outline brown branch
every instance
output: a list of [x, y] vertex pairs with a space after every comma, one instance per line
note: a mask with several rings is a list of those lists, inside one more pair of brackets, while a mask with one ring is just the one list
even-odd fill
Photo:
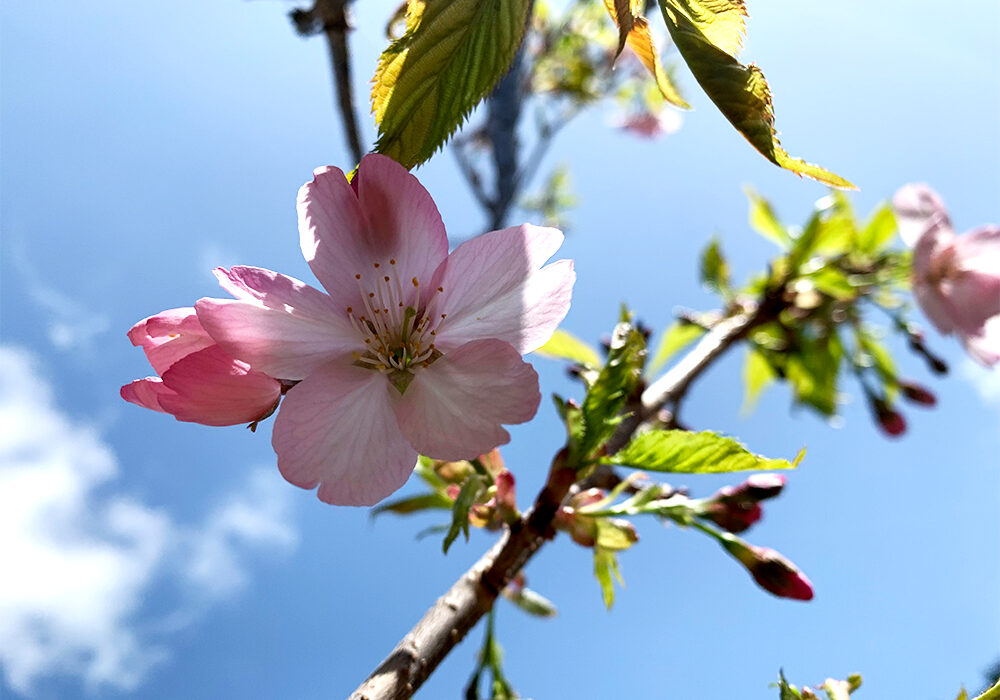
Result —
[[315, 34], [321, 31], [326, 35], [332, 68], [337, 105], [340, 113], [345, 138], [356, 163], [360, 162], [363, 152], [353, 97], [350, 64], [350, 55], [347, 34], [351, 28], [346, 7], [348, 0], [317, 0], [310, 10], [295, 10], [290, 14], [297, 31], [304, 36]]
[[[553, 534], [552, 520], [576, 480], [576, 471], [564, 465], [564, 451], [555, 457], [547, 482], [529, 511], [505, 533], [503, 537], [440, 598], [357, 690], [350, 696], [350, 700], [399, 700], [410, 698], [451, 650], [492, 606], [499, 593]], [[679, 400], [696, 377], [766, 316], [765, 304], [755, 310], [734, 315], [716, 324], [676, 366], [647, 388], [642, 395], [642, 406], [632, 418], [627, 419], [609, 444], [609, 453], [620, 448], [643, 422], [653, 417], [665, 405]]]

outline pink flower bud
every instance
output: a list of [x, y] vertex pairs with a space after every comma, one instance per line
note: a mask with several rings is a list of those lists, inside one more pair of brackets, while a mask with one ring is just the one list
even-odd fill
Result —
[[913, 403], [931, 407], [936, 405], [937, 401], [936, 396], [926, 388], [915, 383], [906, 381], [902, 381], [898, 384], [904, 396]]
[[516, 503], [515, 486], [515, 482], [514, 477], [510, 471], [503, 469], [496, 477], [495, 481], [496, 489], [496, 494], [495, 498], [497, 509], [501, 517], [505, 522], [510, 523], [518, 519], [519, 515]]
[[872, 398], [871, 405], [878, 423], [882, 430], [889, 436], [897, 437], [905, 433], [906, 429], [906, 422], [902, 414], [891, 408], [882, 398]]
[[719, 490], [707, 503], [700, 514], [731, 533], [743, 532], [761, 519], [763, 512], [759, 502], [777, 496], [784, 487], [785, 477], [775, 474], [758, 474], [750, 477], [744, 482], [736, 486], [726, 486]]
[[814, 594], [811, 582], [794, 564], [773, 549], [750, 545], [732, 536], [726, 536], [721, 542], [724, 548], [746, 568], [759, 586], [776, 596], [798, 600], [811, 600]]

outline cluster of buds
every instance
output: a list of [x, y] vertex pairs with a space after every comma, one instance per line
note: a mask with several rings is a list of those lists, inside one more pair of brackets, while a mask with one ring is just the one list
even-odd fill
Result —
[[762, 518], [763, 512], [760, 503], [765, 500], [776, 497], [781, 493], [786, 481], [783, 476], [775, 474], [755, 474], [739, 485], [722, 487], [713, 497], [700, 502], [696, 508], [696, 513], [701, 517], [711, 521], [723, 529], [733, 533], [742, 533]]
[[[877, 423], [884, 433], [894, 437], [902, 435], [906, 430], [907, 426], [906, 421], [902, 413], [890, 405], [889, 401], [885, 398], [869, 392], [868, 398], [871, 409]], [[935, 406], [937, 402], [936, 396], [928, 389], [914, 382], [907, 380], [898, 380], [896, 384], [902, 396], [909, 402], [918, 406], [929, 408]]]
[[[495, 449], [477, 458], [478, 464], [493, 481], [492, 485], [484, 491], [469, 508], [469, 522], [473, 527], [497, 530], [505, 523], [511, 523], [520, 518], [516, 503], [515, 482], [513, 474], [505, 468], [499, 449]], [[463, 483], [478, 470], [471, 462], [462, 460], [451, 462], [441, 461], [435, 462], [433, 468], [438, 477], [447, 483], [445, 494], [452, 502], [456, 501], [461, 491]]]
[[568, 534], [574, 542], [584, 547], [602, 546], [607, 549], [619, 550], [626, 549], [638, 541], [638, 535], [631, 522], [618, 518], [592, 517], [580, 512], [587, 507], [596, 505], [606, 500], [608, 494], [600, 488], [590, 488], [575, 494], [568, 503], [560, 508], [554, 519], [555, 528]]

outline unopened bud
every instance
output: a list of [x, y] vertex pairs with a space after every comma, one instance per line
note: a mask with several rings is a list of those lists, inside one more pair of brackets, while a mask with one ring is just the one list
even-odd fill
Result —
[[902, 435], [906, 430], [906, 423], [903, 415], [889, 406], [885, 400], [877, 397], [873, 397], [870, 402], [877, 421], [882, 430], [888, 435], [895, 437]]
[[926, 388], [913, 382], [905, 381], [899, 383], [900, 390], [907, 399], [916, 404], [927, 406], [935, 406], [937, 402], [936, 396]]
[[504, 468], [496, 477], [495, 481], [496, 489], [496, 494], [495, 498], [497, 510], [502, 519], [509, 524], [517, 520], [519, 515], [516, 503], [515, 486], [515, 481], [512, 473]]
[[708, 501], [701, 511], [701, 515], [726, 530], [733, 533], [743, 532], [761, 519], [763, 512], [759, 502], [777, 496], [783, 489], [786, 480], [783, 476], [775, 474], [758, 474], [750, 477], [744, 482], [736, 486], [727, 486], [722, 488]]
[[446, 494], [452, 501], [456, 500], [460, 492], [461, 488], [459, 484], [453, 484], [448, 485], [446, 489]]
[[794, 564], [773, 549], [750, 545], [732, 536], [726, 536], [721, 542], [723, 547], [747, 569], [759, 586], [776, 596], [798, 600], [811, 600], [814, 594], [811, 582]]

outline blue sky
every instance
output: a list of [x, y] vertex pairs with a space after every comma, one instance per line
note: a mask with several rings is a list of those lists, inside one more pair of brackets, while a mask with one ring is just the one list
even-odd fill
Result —
[[[436, 539], [412, 539], [432, 518], [370, 520], [365, 510], [328, 507], [278, 476], [266, 426], [256, 433], [183, 424], [121, 402], [117, 387], [149, 371], [124, 334], [141, 317], [219, 293], [209, 270], [218, 265], [253, 263], [312, 281], [297, 246], [294, 194], [318, 164], [351, 167], [333, 118], [325, 44], [294, 37], [282, 2], [44, 4], [7, 2], [0, 6], [0, 341], [0, 553], [0, 698], [338, 697], [347, 695], [431, 603], [489, 544], [481, 533], [443, 557]], [[603, 609], [587, 551], [560, 540], [528, 567], [529, 584], [559, 604], [559, 618], [540, 622], [504, 605], [497, 620], [509, 675], [525, 697], [767, 699], [779, 666], [798, 683], [863, 672], [862, 698], [953, 698], [961, 682], [973, 689], [1000, 652], [1000, 526], [1000, 376], [969, 365], [954, 340], [933, 337], [955, 371], [942, 382], [899, 348], [902, 373], [930, 386], [941, 400], [934, 412], [909, 411], [910, 432], [892, 443], [876, 433], [854, 386], [836, 429], [806, 412], [790, 412], [787, 390], [771, 388], [751, 417], [740, 416], [739, 351], [697, 382], [685, 409], [688, 424], [736, 434], [758, 453], [789, 457], [806, 445], [808, 457], [748, 539], [780, 550], [808, 572], [818, 592], [809, 605], [771, 599], [705, 537], [640, 521], [641, 545], [621, 557], [626, 584], [610, 614]], [[868, 211], [906, 181], [927, 180], [944, 196], [959, 230], [999, 219], [1000, 91], [993, 48], [1000, 7], [984, 3], [975, 19], [923, 0], [900, 5], [756, 1], [745, 56], [761, 65], [772, 86], [785, 147], [859, 183], [857, 210]], [[574, 258], [579, 279], [566, 328], [588, 339], [607, 333], [623, 300], [654, 328], [663, 328], [677, 307], [707, 308], [714, 302], [696, 283], [696, 256], [710, 235], [719, 235], [738, 276], [759, 269], [774, 251], [748, 230], [742, 186], [754, 185], [790, 223], [801, 223], [825, 189], [768, 165], [723, 121], [682, 68], [678, 73], [694, 106], [679, 133], [651, 144], [615, 131], [611, 107], [597, 107], [563, 131], [544, 164], [569, 163], [580, 204], [560, 256]], [[562, 435], [545, 401], [534, 423], [516, 428], [505, 454], [524, 502], [536, 491]], [[418, 171], [454, 237], [478, 231], [482, 219], [446, 152]], [[357, 6], [355, 81], [362, 106], [392, 1]], [[419, 697], [455, 697], [466, 682], [480, 637], [478, 627], [429, 682]], [[574, 393], [557, 364], [536, 358], [544, 392]], [[707, 494], [732, 478], [685, 479], [695, 494]]]

